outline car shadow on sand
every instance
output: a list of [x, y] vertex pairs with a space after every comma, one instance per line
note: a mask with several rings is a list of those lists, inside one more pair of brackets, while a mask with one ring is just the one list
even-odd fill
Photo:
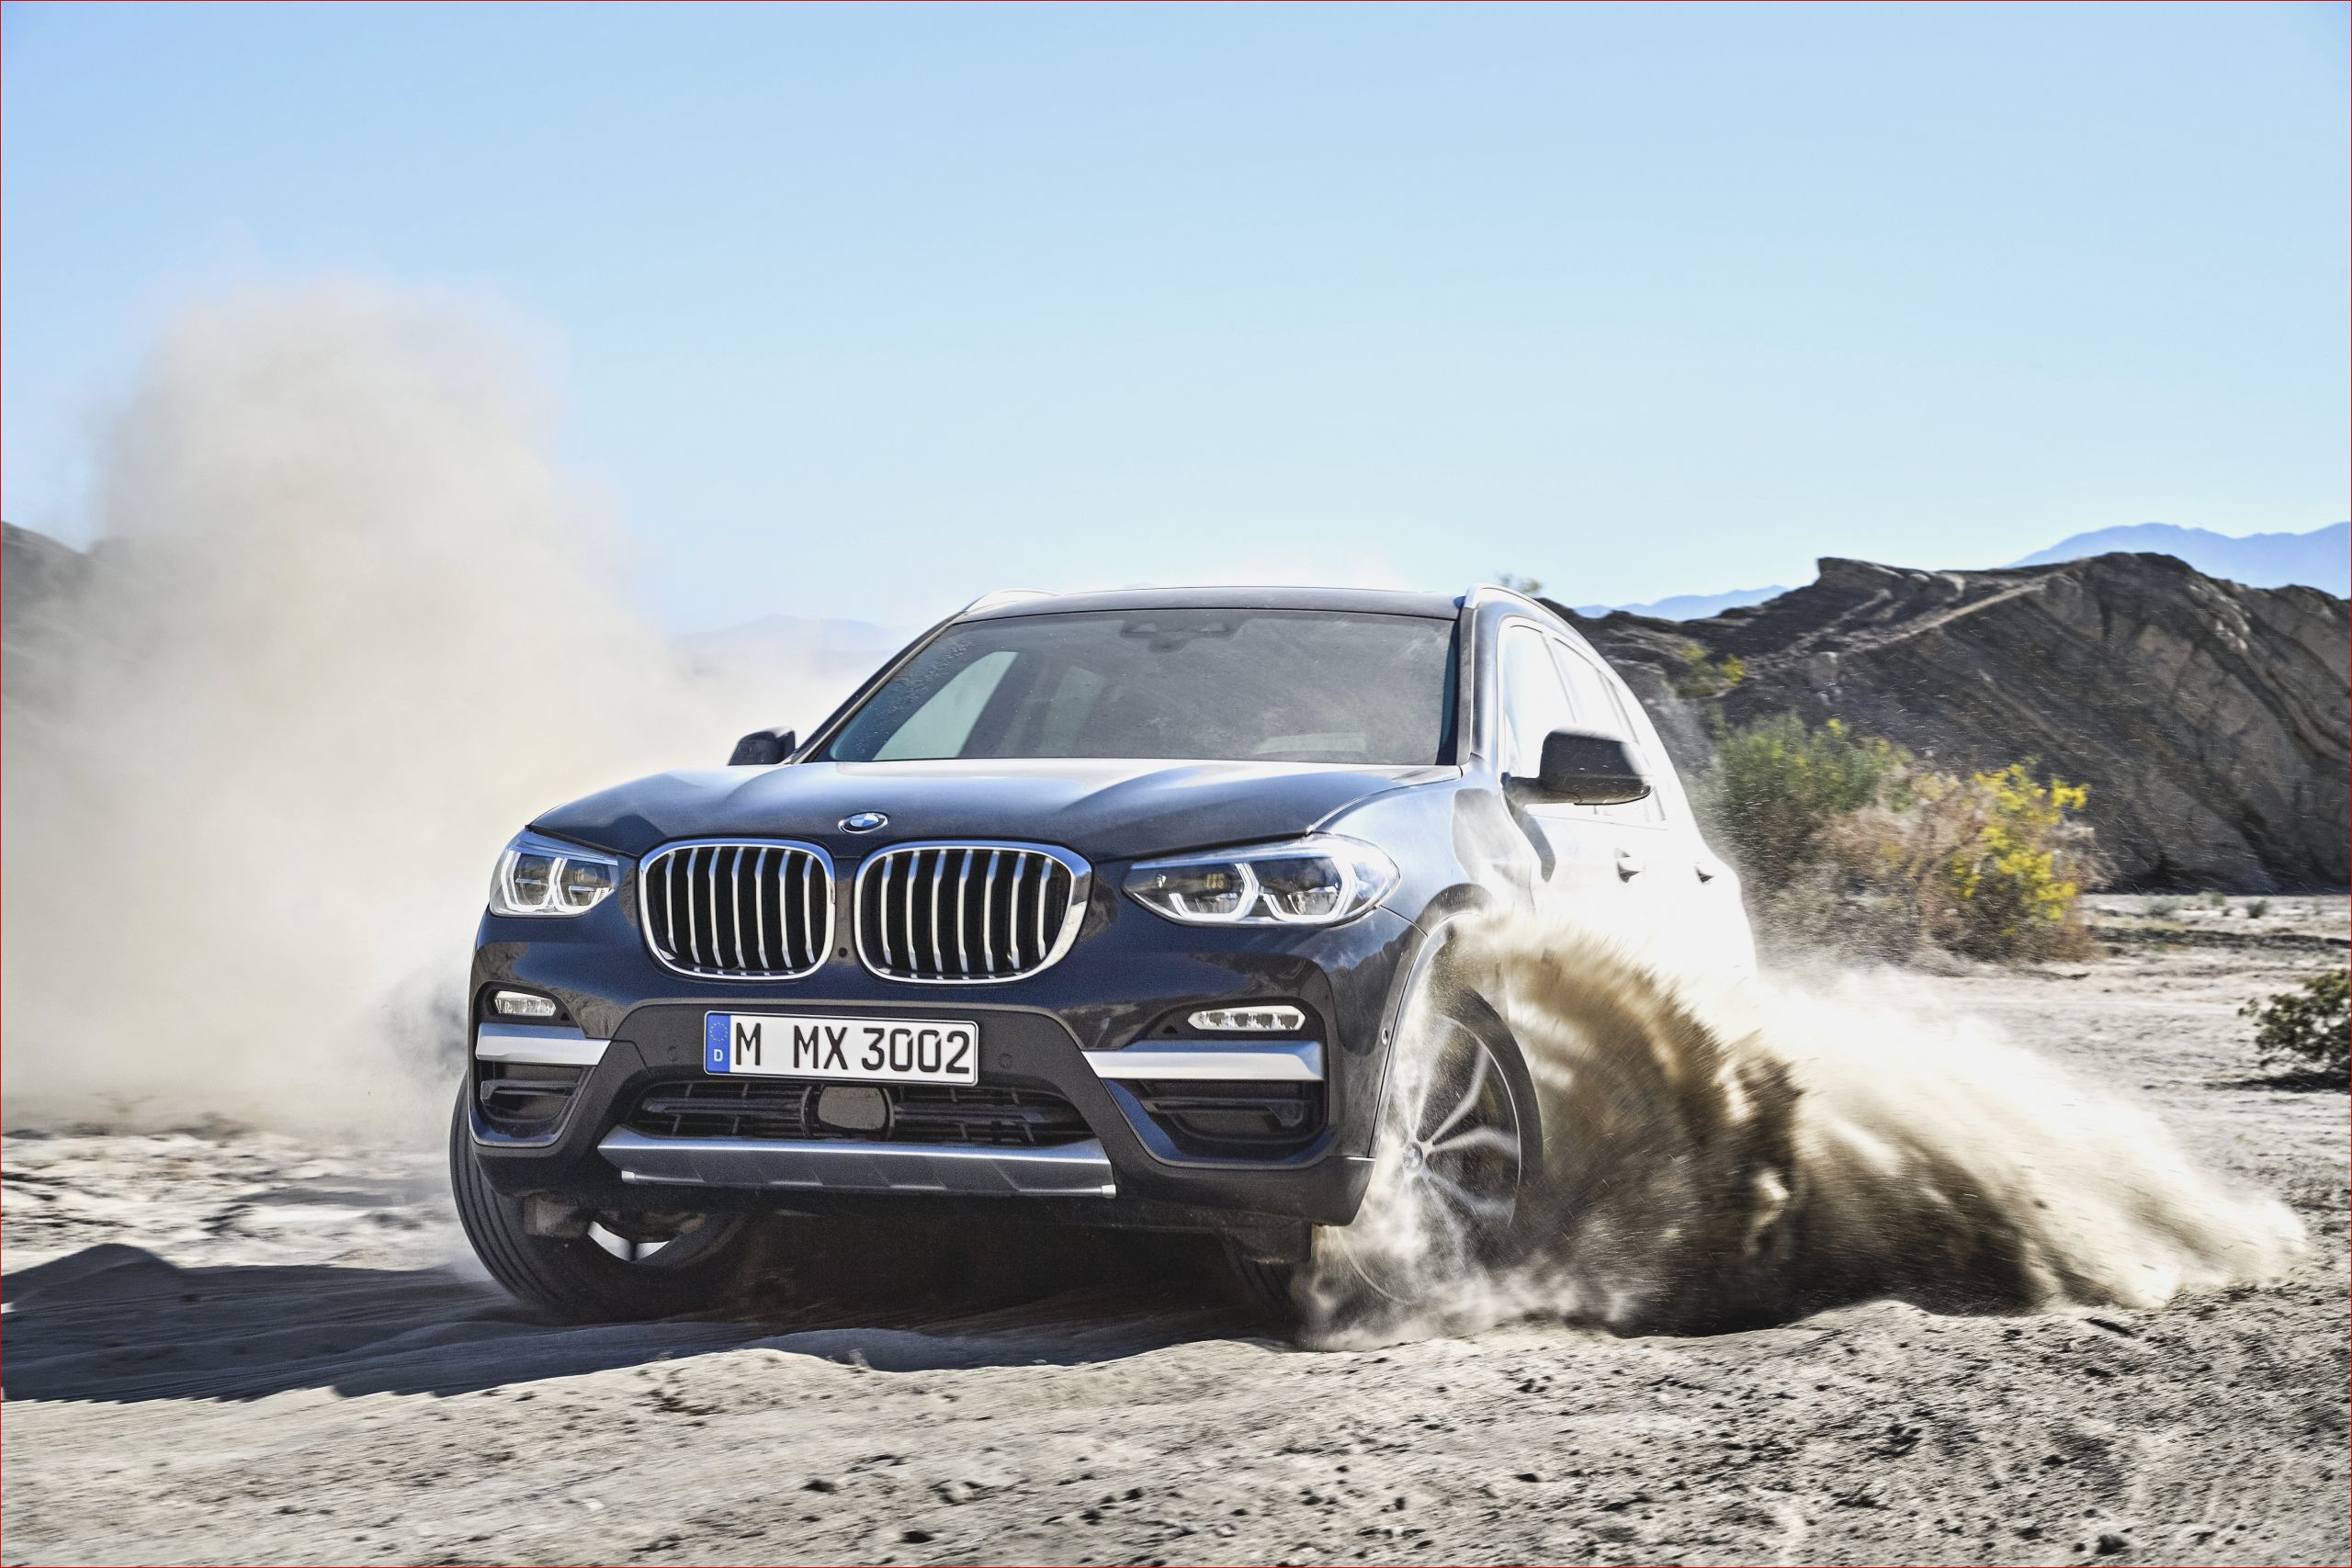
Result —
[[752, 1300], [727, 1313], [638, 1324], [579, 1325], [555, 1322], [523, 1306], [469, 1266], [400, 1269], [318, 1265], [179, 1267], [138, 1247], [109, 1243], [7, 1274], [0, 1284], [6, 1312], [0, 1394], [10, 1400], [252, 1399], [291, 1390], [445, 1394], [751, 1348], [891, 1371], [1111, 1360], [1198, 1339], [1262, 1337], [1266, 1329], [1229, 1304], [1200, 1266], [1205, 1258], [1167, 1237], [1125, 1238], [1073, 1247], [1067, 1238], [1015, 1237], [978, 1271], [865, 1269], [821, 1294], [804, 1280], [785, 1298]]

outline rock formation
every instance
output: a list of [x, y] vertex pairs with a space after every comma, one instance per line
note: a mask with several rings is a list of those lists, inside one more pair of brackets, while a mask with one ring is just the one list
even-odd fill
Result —
[[[2313, 588], [2255, 589], [2205, 576], [2170, 556], [2120, 554], [2054, 565], [1978, 571], [1918, 571], [1830, 558], [1813, 585], [1702, 621], [1672, 623], [1618, 614], [1577, 622], [1650, 703], [1684, 767], [1704, 761], [1710, 702], [1733, 724], [1784, 709], [1894, 740], [1952, 772], [2031, 759], [2041, 770], [2091, 787], [2087, 816], [2121, 887], [2343, 888], [2352, 877], [2352, 604]], [[1720, 697], [1690, 699], [1689, 648], [1713, 662], [1736, 655], [1746, 671]]]

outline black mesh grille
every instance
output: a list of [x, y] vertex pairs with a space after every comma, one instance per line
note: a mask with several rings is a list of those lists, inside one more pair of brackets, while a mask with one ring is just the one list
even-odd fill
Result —
[[746, 978], [797, 976], [814, 969], [824, 958], [831, 931], [833, 886], [824, 860], [805, 849], [787, 845], [745, 842], [679, 845], [649, 856], [640, 872], [647, 937], [657, 957], [671, 968], [695, 975]]
[[[650, 1135], [684, 1138], [741, 1138], [783, 1140], [852, 1140], [1035, 1147], [1072, 1142], [1089, 1136], [1089, 1130], [1070, 1103], [1049, 1091], [993, 1086], [901, 1085], [847, 1086], [793, 1079], [714, 1077], [658, 1082], [644, 1091], [626, 1122], [631, 1129]], [[819, 1117], [818, 1098], [824, 1089], [853, 1087], [878, 1089], [888, 1109], [882, 1127], [856, 1131], [827, 1124]]]

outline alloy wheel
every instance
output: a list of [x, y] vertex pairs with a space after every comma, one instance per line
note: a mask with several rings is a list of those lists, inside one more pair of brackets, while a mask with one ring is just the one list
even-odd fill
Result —
[[1519, 1213], [1524, 1162], [1522, 1111], [1510, 1075], [1489, 1043], [1457, 1020], [1440, 1015], [1426, 1025], [1430, 1047], [1400, 1065], [1370, 1193], [1355, 1224], [1326, 1235], [1358, 1280], [1392, 1303], [1413, 1306], [1505, 1254]]

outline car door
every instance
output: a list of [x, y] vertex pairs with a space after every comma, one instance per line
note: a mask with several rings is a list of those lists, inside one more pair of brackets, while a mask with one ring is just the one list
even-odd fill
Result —
[[1540, 903], [1562, 899], [1577, 917], [1613, 923], [1621, 894], [1613, 825], [1585, 807], [1541, 799], [1524, 789], [1539, 776], [1544, 739], [1556, 730], [1581, 728], [1545, 633], [1531, 623], [1512, 622], [1503, 627], [1498, 650], [1499, 740], [1498, 762], [1514, 818], [1536, 852], [1534, 889]]

